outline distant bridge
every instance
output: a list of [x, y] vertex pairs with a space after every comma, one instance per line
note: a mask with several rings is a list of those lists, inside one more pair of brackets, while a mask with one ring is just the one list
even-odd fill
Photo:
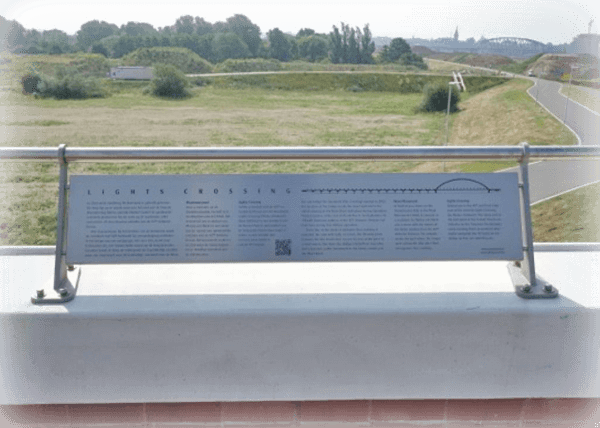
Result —
[[467, 52], [483, 54], [493, 54], [514, 57], [530, 57], [542, 53], [548, 53], [557, 52], [557, 47], [550, 44], [546, 44], [532, 39], [516, 37], [496, 37], [498, 38], [483, 39], [475, 43], [469, 43], [465, 41], [460, 41], [449, 38], [439, 39], [426, 41], [416, 40], [412, 43], [422, 45], [439, 52]]
[[549, 46], [545, 44], [535, 40], [525, 38], [513, 37], [497, 37], [499, 38], [486, 39], [479, 41], [475, 46], [477, 52], [497, 54], [508, 56], [531, 56], [542, 53], [546, 53], [550, 51]]

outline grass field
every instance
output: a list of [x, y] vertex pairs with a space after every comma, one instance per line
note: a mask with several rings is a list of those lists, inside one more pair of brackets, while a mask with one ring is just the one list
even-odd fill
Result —
[[[43, 100], [25, 96], [13, 87], [0, 92], [1, 125], [0, 146], [56, 146], [63, 143], [74, 146], [383, 146], [443, 145], [445, 141], [445, 115], [415, 113], [415, 107], [421, 100], [421, 95], [384, 92], [318, 91], [288, 91], [253, 88], [236, 89], [210, 86], [194, 88], [194, 98], [176, 101], [159, 99], [143, 95], [141, 85], [125, 85], [107, 98], [78, 101]], [[450, 140], [451, 145], [513, 145], [525, 141], [535, 144], [572, 144], [576, 139], [543, 111], [524, 93], [529, 82], [512, 81], [476, 95], [464, 95], [460, 112], [452, 116]], [[57, 167], [55, 163], [6, 163], [0, 164], [0, 245], [47, 245], [55, 243], [55, 232]], [[397, 172], [404, 171], [441, 172], [441, 163], [379, 162], [338, 162], [172, 163], [141, 164], [133, 162], [124, 164], [73, 164], [69, 170], [73, 173], [238, 173]], [[511, 163], [478, 162], [446, 164], [446, 171], [489, 171], [509, 167]]]
[[545, 242], [600, 242], [600, 224], [598, 220], [600, 216], [600, 182], [565, 194], [544, 202], [532, 206], [532, 217], [535, 240]]
[[583, 88], [575, 86], [564, 85], [560, 92], [564, 95], [575, 101], [600, 114], [600, 90], [597, 90], [589, 88]]

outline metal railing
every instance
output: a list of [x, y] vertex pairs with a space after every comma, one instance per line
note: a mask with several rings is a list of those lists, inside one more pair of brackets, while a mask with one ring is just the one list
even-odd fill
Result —
[[57, 148], [0, 148], [0, 160], [23, 161], [57, 161], [60, 165], [58, 217], [54, 288], [59, 297], [50, 300], [41, 292], [31, 300], [35, 303], [59, 303], [74, 299], [76, 288], [67, 279], [65, 238], [68, 164], [72, 162], [183, 161], [208, 162], [225, 161], [415, 161], [503, 160], [519, 162], [519, 185], [521, 197], [521, 211], [523, 246], [523, 259], [517, 263], [519, 276], [525, 281], [519, 283], [514, 269], [510, 271], [518, 295], [525, 298], [540, 298], [555, 297], [559, 294], [552, 286], [539, 281], [535, 274], [534, 251], [530, 206], [528, 165], [530, 160], [559, 159], [600, 159], [600, 147], [576, 146], [533, 147], [523, 142], [520, 146], [486, 147], [323, 147], [309, 148], [305, 147], [225, 148], [201, 148], [161, 147], [139, 148], [67, 147], [63, 144]]
[[[525, 145], [519, 146], [471, 147], [284, 147], [203, 148], [171, 147], [126, 148], [86, 147], [66, 147], [63, 154], [65, 162], [83, 162], [158, 161], [332, 161], [354, 160], [361, 161], [411, 161], [423, 160], [444, 161], [469, 160], [509, 160], [521, 162], [526, 155], [531, 159], [600, 159], [600, 147], [582, 146], [545, 146], [541, 147]], [[0, 160], [43, 161], [58, 160], [60, 148], [48, 148], [32, 147], [30, 148], [0, 148]]]

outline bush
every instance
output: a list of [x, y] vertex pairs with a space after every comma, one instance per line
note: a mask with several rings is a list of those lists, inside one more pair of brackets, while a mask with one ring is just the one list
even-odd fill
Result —
[[154, 67], [153, 78], [150, 87], [150, 91], [153, 95], [161, 97], [178, 98], [184, 98], [190, 96], [190, 94], [187, 88], [189, 83], [184, 74], [173, 65], [163, 64], [156, 64]]
[[192, 51], [186, 48], [164, 47], [154, 47], [152, 48], [141, 48], [123, 57], [123, 65], [130, 66], [145, 66], [150, 67], [159, 64], [167, 64], [172, 65], [180, 70], [184, 73], [202, 74], [211, 73], [213, 69], [213, 65]]
[[[437, 84], [426, 84], [423, 91], [424, 97], [417, 109], [418, 111], [429, 112], [433, 112], [446, 111], [448, 107], [449, 85]], [[460, 97], [458, 89], [453, 89], [451, 93], [450, 106], [450, 112], [454, 112], [458, 111], [458, 104]]]
[[47, 77], [43, 78], [39, 84], [37, 93], [43, 97], [51, 97], [57, 99], [76, 99], [99, 98], [106, 95], [102, 89], [98, 79], [90, 78], [86, 78], [78, 74], [71, 74], [55, 78]]
[[25, 94], [31, 94], [38, 91], [38, 86], [41, 81], [41, 77], [35, 73], [28, 73], [21, 77], [22, 92]]
[[273, 59], [252, 58], [254, 59], [228, 59], [223, 62], [216, 65], [214, 71], [216, 73], [248, 72], [269, 71], [278, 71], [282, 69], [280, 61]]
[[422, 56], [412, 53], [406, 53], [401, 55], [399, 60], [400, 64], [407, 66], [413, 66], [418, 69], [427, 70], [428, 68], [427, 64], [423, 60]]

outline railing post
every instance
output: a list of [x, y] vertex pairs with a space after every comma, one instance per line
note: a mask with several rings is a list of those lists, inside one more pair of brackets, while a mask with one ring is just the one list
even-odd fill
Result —
[[533, 243], [533, 232], [530, 202], [528, 168], [530, 155], [528, 143], [522, 143], [522, 156], [519, 162], [519, 181], [521, 209], [521, 217], [523, 244], [523, 260], [514, 264], [509, 265], [509, 270], [518, 296], [525, 298], [553, 298], [558, 296], [558, 290], [547, 283], [542, 279], [536, 276]]
[[519, 182], [521, 198], [521, 214], [523, 234], [524, 258], [521, 266], [521, 270], [531, 286], [536, 286], [536, 278], [533, 245], [533, 233], [530, 204], [528, 168], [529, 160], [529, 147], [528, 143], [522, 143], [523, 156], [519, 164]]
[[[57, 218], [57, 229], [55, 262], [54, 277], [51, 286], [36, 291], [35, 295], [31, 299], [33, 303], [62, 303], [72, 300], [75, 296], [77, 283], [80, 275], [80, 271], [74, 272], [76, 270], [71, 267], [68, 267], [65, 260], [66, 254], [65, 242], [67, 214], [68, 168], [68, 164], [65, 157], [66, 145], [62, 144], [58, 150], [58, 160], [60, 168], [59, 177], [58, 205]], [[74, 287], [67, 276], [69, 272], [73, 272], [77, 279]]]

